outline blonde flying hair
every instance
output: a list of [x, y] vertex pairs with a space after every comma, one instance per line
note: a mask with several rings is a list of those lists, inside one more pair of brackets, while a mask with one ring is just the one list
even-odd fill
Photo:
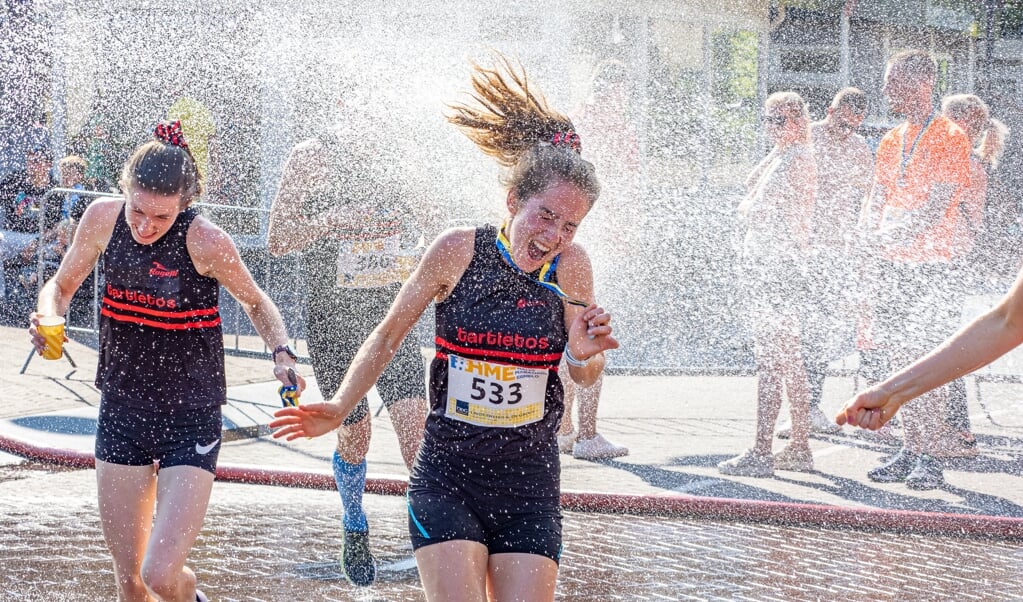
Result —
[[599, 196], [600, 188], [593, 165], [582, 157], [578, 138], [571, 120], [549, 107], [542, 93], [530, 88], [526, 74], [520, 65], [517, 70], [506, 57], [494, 52], [496, 67], [484, 67], [473, 62], [471, 104], [451, 104], [447, 120], [454, 125], [484, 153], [492, 157], [507, 170], [500, 182], [522, 202], [560, 182], [573, 184], [588, 197], [591, 206]]
[[966, 131], [971, 138], [971, 144], [976, 144], [975, 153], [981, 160], [992, 167], [996, 167], [1005, 149], [1005, 142], [1009, 132], [1008, 127], [999, 120], [991, 118], [988, 106], [982, 99], [972, 94], [956, 94], [947, 96], [943, 99], [941, 107], [943, 115], [961, 125], [966, 130], [965, 124], [976, 124], [978, 128], [977, 132]]
[[809, 113], [807, 105], [801, 96], [797, 93], [793, 91], [781, 91], [774, 93], [767, 97], [764, 104], [765, 111], [776, 107], [790, 118], [800, 118], [800, 129], [806, 142], [810, 140]]

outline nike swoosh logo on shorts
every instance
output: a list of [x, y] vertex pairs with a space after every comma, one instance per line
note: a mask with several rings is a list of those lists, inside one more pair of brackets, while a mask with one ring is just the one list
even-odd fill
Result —
[[196, 442], [195, 449], [196, 453], [200, 455], [206, 455], [219, 443], [220, 439], [218, 439], [207, 445], [203, 446]]

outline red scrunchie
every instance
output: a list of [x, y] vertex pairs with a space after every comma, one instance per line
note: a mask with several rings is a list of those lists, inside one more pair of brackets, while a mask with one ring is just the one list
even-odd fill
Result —
[[158, 124], [154, 132], [155, 137], [166, 143], [178, 146], [187, 150], [188, 146], [185, 141], [181, 126], [180, 119], [169, 123], [162, 123]]
[[552, 146], [567, 146], [581, 155], [581, 141], [579, 135], [573, 131], [555, 133], [551, 141]]

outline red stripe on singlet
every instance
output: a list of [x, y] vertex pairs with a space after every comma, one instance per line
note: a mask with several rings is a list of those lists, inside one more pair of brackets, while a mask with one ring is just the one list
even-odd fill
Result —
[[436, 337], [435, 342], [449, 350], [460, 354], [465, 353], [471, 354], [475, 356], [484, 355], [490, 357], [500, 357], [524, 361], [537, 362], [560, 362], [562, 355], [561, 353], [535, 354], [470, 348], [457, 346], [450, 343], [440, 337]]
[[128, 316], [115, 313], [104, 307], [101, 311], [101, 314], [117, 321], [139, 324], [167, 330], [180, 330], [189, 329], [208, 328], [217, 326], [221, 324], [221, 319], [218, 315], [214, 320], [188, 322], [182, 323], [173, 323], [161, 322], [132, 316]]
[[[440, 351], [436, 351], [435, 356], [440, 359], [446, 362], [450, 356], [448, 354]], [[560, 364], [556, 365], [543, 367], [535, 367], [538, 369], [545, 369], [549, 370], [553, 372], [559, 372]], [[520, 364], [510, 364], [512, 363], [505, 364], [501, 362], [493, 362], [491, 363], [520, 367]]]
[[147, 314], [155, 317], [176, 318], [187, 318], [212, 315], [218, 313], [218, 307], [204, 309], [183, 311], [175, 311], [157, 310], [135, 305], [121, 303], [113, 301], [108, 297], [104, 295], [103, 303], [115, 309]]

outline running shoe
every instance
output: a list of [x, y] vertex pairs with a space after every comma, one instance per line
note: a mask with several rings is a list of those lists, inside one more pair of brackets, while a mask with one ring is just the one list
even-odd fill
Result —
[[572, 454], [574, 445], [575, 445], [578, 435], [577, 431], [574, 430], [567, 434], [557, 434], [557, 440], [560, 453], [567, 454]]
[[346, 577], [353, 585], [364, 587], [371, 585], [375, 579], [376, 569], [375, 560], [370, 551], [368, 536], [368, 532], [350, 531], [344, 531], [341, 567]]
[[885, 463], [867, 473], [868, 478], [873, 482], [887, 483], [900, 482], [905, 480], [915, 468], [920, 455], [912, 452], [903, 447], [890, 459]]
[[627, 447], [614, 444], [609, 441], [598, 433], [594, 437], [587, 439], [577, 439], [573, 445], [572, 454], [576, 459], [589, 460], [607, 459], [620, 457], [628, 455], [629, 451]]
[[742, 476], [764, 478], [774, 476], [774, 458], [769, 454], [759, 454], [754, 449], [749, 449], [739, 456], [722, 462], [717, 465], [720, 473], [731, 476]]
[[938, 460], [926, 454], [921, 454], [918, 459], [912, 471], [906, 478], [906, 486], [915, 490], [930, 490], [939, 488], [945, 484], [942, 463]]
[[[813, 406], [810, 411], [810, 434], [838, 434], [843, 428], [827, 417], [819, 407]], [[781, 439], [789, 439], [791, 436], [791, 423], [789, 420], [777, 433], [777, 437]]]
[[812, 453], [809, 448], [800, 449], [793, 447], [791, 444], [786, 446], [783, 450], [773, 456], [774, 470], [781, 470], [803, 472], [813, 472], [814, 466]]

